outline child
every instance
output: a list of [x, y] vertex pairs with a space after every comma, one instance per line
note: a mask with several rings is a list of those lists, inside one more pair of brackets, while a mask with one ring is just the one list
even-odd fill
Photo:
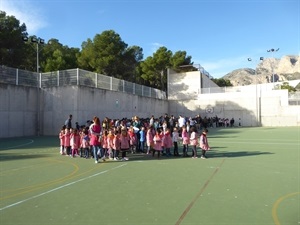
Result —
[[185, 126], [186, 125], [182, 126], [182, 136], [183, 152], [183, 157], [188, 157], [188, 149], [189, 139], [189, 135]]
[[121, 145], [120, 136], [118, 129], [117, 131], [116, 129], [113, 141], [113, 158], [115, 161], [118, 160], [119, 153]]
[[84, 135], [85, 130], [86, 129], [81, 127], [81, 129], [79, 133], [80, 139], [79, 153], [80, 157], [84, 157], [84, 151], [85, 151], [83, 147], [82, 146], [83, 139], [85, 134]]
[[103, 157], [101, 158], [104, 162], [105, 161], [105, 157], [107, 153], [108, 149], [108, 144], [107, 140], [108, 132], [107, 130], [104, 130], [104, 132], [102, 136], [102, 141], [101, 141], [103, 152]]
[[65, 128], [65, 124], [61, 129], [59, 134], [60, 144], [60, 153], [61, 155], [65, 155], [66, 154], [64, 144], [65, 146], [64, 142]]
[[147, 154], [149, 154], [153, 145], [154, 130], [152, 125], [150, 125], [146, 133], [147, 150]]
[[71, 153], [71, 157], [77, 156], [79, 155], [78, 150], [78, 149], [80, 145], [80, 137], [77, 129], [75, 128], [70, 136], [70, 143], [72, 151]]
[[172, 139], [174, 148], [173, 153], [174, 156], [179, 156], [178, 149], [178, 143], [179, 135], [177, 127], [175, 127], [173, 128]]
[[156, 151], [158, 154], [157, 158], [159, 159], [160, 158], [160, 154], [163, 149], [162, 146], [162, 139], [161, 130], [159, 129], [157, 129], [156, 133], [153, 139], [154, 143], [154, 149], [152, 155], [153, 158], [155, 154]]
[[144, 147], [146, 139], [145, 127], [142, 126], [140, 132], [139, 130], [140, 138], [140, 143], [139, 141], [140, 146], [139, 147], [141, 148], [139, 148], [142, 153], [144, 153]]
[[133, 126], [131, 126], [128, 131], [128, 132], [130, 139], [130, 144], [131, 152], [132, 154], [136, 152], [136, 143], [137, 145], [136, 135], [134, 131]]
[[192, 147], [192, 152], [193, 150], [192, 157], [193, 158], [198, 158], [197, 155], [197, 148], [198, 142], [196, 129], [193, 125], [193, 127], [191, 127], [190, 144]]
[[170, 130], [171, 129], [167, 128], [166, 127], [163, 140], [164, 144], [163, 144], [166, 151], [166, 156], [171, 156], [171, 152], [170, 152], [172, 145], [172, 139], [171, 135]]
[[67, 128], [65, 130], [64, 140], [64, 144], [66, 155], [67, 156], [69, 156], [71, 153], [70, 138], [70, 130], [71, 129]]
[[120, 147], [122, 155], [122, 161], [129, 160], [126, 156], [126, 152], [129, 150], [130, 146], [130, 137], [128, 133], [126, 128], [122, 128], [120, 138]]
[[208, 142], [207, 136], [208, 130], [205, 128], [202, 133], [200, 137], [200, 147], [202, 150], [201, 160], [202, 159], [206, 159], [206, 151], [210, 150], [210, 148]]
[[84, 158], [88, 159], [89, 157], [89, 147], [90, 149], [89, 141], [88, 130], [84, 129], [83, 132], [83, 136], [81, 144], [81, 148], [83, 149], [84, 153]]
[[114, 139], [115, 134], [114, 136], [113, 131], [114, 130], [110, 129], [107, 136], [107, 147], [108, 145], [107, 155], [110, 160], [112, 159], [113, 147], [115, 146], [113, 145], [114, 143], [113, 141]]

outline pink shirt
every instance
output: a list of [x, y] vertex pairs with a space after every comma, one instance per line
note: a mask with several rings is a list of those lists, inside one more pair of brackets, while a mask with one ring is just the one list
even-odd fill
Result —
[[189, 144], [189, 135], [187, 131], [186, 130], [182, 130], [182, 136], [183, 144]]
[[125, 150], [129, 149], [130, 145], [129, 147], [129, 143], [130, 139], [128, 134], [126, 135], [120, 135], [120, 140], [121, 144], [120, 142], [121, 146], [121, 150]]
[[108, 135], [107, 138], [107, 148], [109, 149], [113, 149], [114, 145], [113, 140], [114, 140], [114, 136], [110, 135]]
[[59, 133], [60, 145], [63, 146], [64, 146], [64, 134], [65, 136], [64, 131], [62, 131]]
[[151, 146], [153, 143], [153, 136], [154, 136], [152, 132], [152, 129], [148, 129], [148, 130], [146, 134], [146, 138], [147, 146]]
[[192, 132], [190, 136], [190, 144], [193, 145], [198, 145], [197, 134], [196, 132]]
[[91, 125], [89, 129], [91, 136], [90, 140], [90, 144], [94, 146], [99, 145], [99, 141], [98, 141], [101, 130], [101, 126], [99, 124], [95, 124], [95, 123]]
[[121, 143], [119, 135], [115, 135], [113, 141], [113, 149], [116, 150], [120, 150], [121, 144]]
[[207, 138], [205, 134], [201, 134], [200, 139], [200, 148], [204, 150], [210, 150], [210, 147], [209, 147]]
[[80, 145], [80, 136], [77, 134], [71, 134], [70, 137], [70, 144], [72, 149], [78, 149]]
[[64, 136], [64, 145], [65, 147], [69, 147], [70, 145], [70, 133], [66, 133]]
[[155, 135], [153, 139], [154, 143], [154, 149], [158, 151], [161, 151], [162, 149], [162, 137], [159, 135]]
[[172, 146], [172, 139], [170, 133], [169, 132], [165, 134], [164, 137], [164, 147], [167, 148], [171, 148]]
[[104, 136], [102, 138], [102, 148], [107, 149], [108, 147], [107, 138], [108, 137]]

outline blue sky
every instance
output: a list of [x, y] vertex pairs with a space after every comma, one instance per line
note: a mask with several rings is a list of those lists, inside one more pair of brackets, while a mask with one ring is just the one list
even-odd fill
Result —
[[[117, 0], [0, 0], [0, 10], [4, 11], [9, 15], [14, 15], [17, 19], [26, 24], [29, 35], [36, 35], [46, 40], [57, 38], [61, 44], [80, 48], [83, 41], [90, 39], [106, 30], [113, 30], [121, 36], [122, 40], [130, 46], [137, 45], [143, 48], [144, 58], [153, 54], [159, 47], [164, 46], [173, 52], [185, 50], [195, 64], [200, 64], [215, 78], [221, 77], [235, 69], [249, 67], [254, 69], [261, 56], [267, 58], [272, 56], [267, 50], [280, 48], [273, 56], [279, 58], [285, 55], [300, 55], [300, 0]], [[252, 63], [247, 61], [248, 57], [253, 59]]]

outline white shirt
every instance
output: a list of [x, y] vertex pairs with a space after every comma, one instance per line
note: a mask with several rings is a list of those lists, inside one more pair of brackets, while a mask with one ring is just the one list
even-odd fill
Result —
[[183, 127], [181, 126], [185, 125], [186, 121], [184, 117], [180, 117], [178, 120], [178, 123], [179, 127]]

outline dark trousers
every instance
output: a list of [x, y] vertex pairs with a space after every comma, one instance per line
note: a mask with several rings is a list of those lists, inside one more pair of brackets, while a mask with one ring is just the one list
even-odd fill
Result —
[[158, 159], [160, 156], [160, 152], [162, 151], [156, 150], [153, 149], [152, 154], [153, 158], [154, 156], [156, 151], [158, 153], [157, 155]]
[[178, 143], [177, 142], [173, 142], [174, 148], [174, 153], [173, 151], [174, 155], [174, 156], [178, 156], [179, 155], [178, 150]]
[[189, 145], [185, 144], [183, 146], [183, 157], [189, 156], [188, 155], [188, 153], [187, 155], [188, 151], [188, 146]]

